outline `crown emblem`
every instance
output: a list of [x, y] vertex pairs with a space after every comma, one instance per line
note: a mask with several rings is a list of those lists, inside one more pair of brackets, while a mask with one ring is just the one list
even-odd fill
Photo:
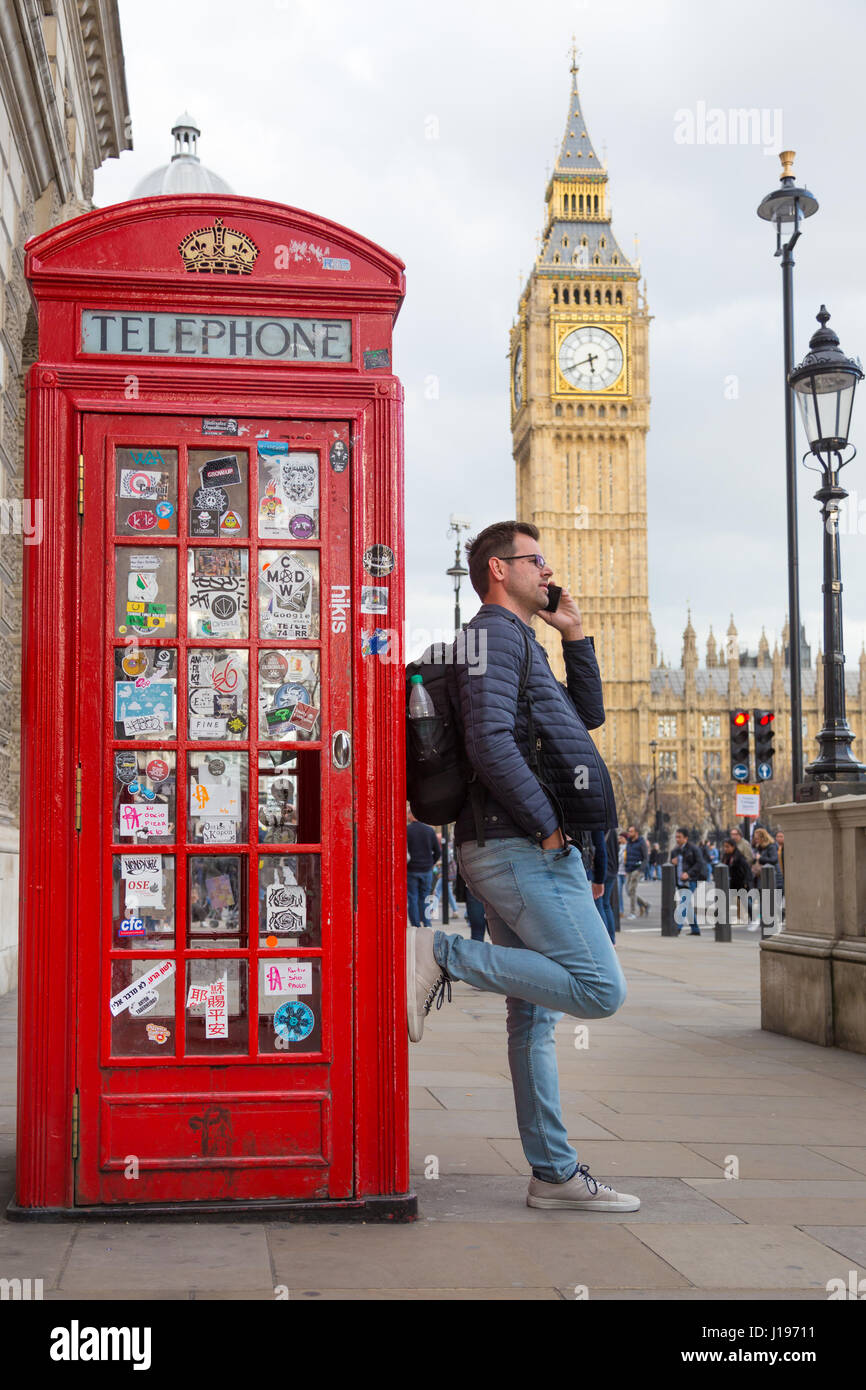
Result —
[[258, 248], [249, 236], [239, 231], [225, 227], [222, 219], [217, 217], [212, 227], [199, 229], [187, 235], [180, 244], [178, 249], [188, 272], [220, 274], [250, 274], [259, 252]]

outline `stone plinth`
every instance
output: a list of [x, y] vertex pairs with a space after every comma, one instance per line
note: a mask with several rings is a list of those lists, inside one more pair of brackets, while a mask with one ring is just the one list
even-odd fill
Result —
[[761, 942], [761, 998], [762, 1028], [818, 1044], [866, 1053], [866, 794], [773, 808], [773, 817], [785, 835], [784, 851], [786, 926], [782, 932]]

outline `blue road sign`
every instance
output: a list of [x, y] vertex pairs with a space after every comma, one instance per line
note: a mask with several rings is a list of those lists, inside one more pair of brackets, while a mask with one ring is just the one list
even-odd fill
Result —
[[773, 768], [771, 764], [767, 762], [759, 762], [757, 765], [757, 775], [760, 780], [767, 780], [771, 778], [773, 774]]
[[736, 763], [733, 768], [733, 775], [735, 780], [744, 782], [748, 780], [749, 770], [747, 765], [743, 763]]

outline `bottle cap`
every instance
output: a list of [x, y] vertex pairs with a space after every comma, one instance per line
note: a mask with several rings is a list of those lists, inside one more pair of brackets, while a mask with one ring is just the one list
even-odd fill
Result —
[[423, 679], [421, 674], [413, 674], [410, 679], [410, 685], [423, 684]]

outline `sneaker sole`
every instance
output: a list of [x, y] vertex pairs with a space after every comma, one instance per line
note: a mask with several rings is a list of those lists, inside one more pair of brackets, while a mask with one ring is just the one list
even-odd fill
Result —
[[424, 1018], [418, 1011], [415, 999], [416, 956], [415, 951], [416, 929], [410, 925], [407, 929], [406, 950], [407, 1023], [409, 1037], [411, 1042], [419, 1042], [423, 1036]]
[[633, 1212], [639, 1210], [641, 1202], [627, 1203], [593, 1200], [587, 1201], [576, 1199], [562, 1199], [527, 1196], [527, 1206], [543, 1209], [562, 1209], [592, 1211], [600, 1213], [621, 1212]]

